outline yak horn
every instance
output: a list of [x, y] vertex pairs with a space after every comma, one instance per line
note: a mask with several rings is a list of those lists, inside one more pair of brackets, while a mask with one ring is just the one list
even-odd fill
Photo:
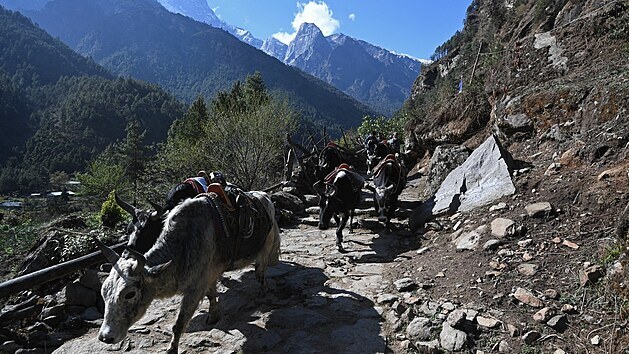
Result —
[[124, 210], [135, 218], [136, 216], [137, 218], [137, 209], [128, 203], [124, 201], [118, 197], [117, 193], [114, 192], [115, 199], [117, 204]]
[[101, 252], [105, 257], [111, 264], [116, 264], [120, 257], [114, 250], [106, 245], [99, 239], [95, 236], [92, 235], [93, 238], [97, 246]]
[[155, 209], [157, 213], [154, 217], [159, 218], [164, 215], [165, 211], [165, 208], [149, 200], [149, 204]]

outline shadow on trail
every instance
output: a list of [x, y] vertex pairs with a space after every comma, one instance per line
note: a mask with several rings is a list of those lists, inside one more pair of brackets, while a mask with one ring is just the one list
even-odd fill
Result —
[[366, 253], [363, 249], [359, 250], [362, 254], [357, 258], [352, 259], [354, 263], [387, 263], [392, 262], [402, 254], [412, 250], [415, 250], [421, 247], [421, 239], [411, 235], [406, 231], [402, 234], [398, 234], [398, 231], [387, 232], [383, 229], [377, 232], [378, 237], [374, 237], [372, 243], [367, 243], [348, 240], [348, 241], [371, 249], [372, 253]]
[[[258, 297], [259, 288], [252, 271], [245, 272], [238, 278], [225, 279], [222, 283], [229, 289], [219, 295], [221, 319], [213, 328], [228, 333], [239, 331], [244, 337], [239, 349], [244, 353], [380, 353], [390, 351], [381, 335], [381, 318], [375, 309], [372, 301], [354, 292], [335, 288], [325, 285], [329, 278], [322, 269], [301, 266], [300, 264], [283, 262], [267, 271], [267, 293]], [[204, 323], [207, 317], [207, 302], [203, 302], [202, 314], [193, 317], [187, 332], [209, 331], [212, 327]]]

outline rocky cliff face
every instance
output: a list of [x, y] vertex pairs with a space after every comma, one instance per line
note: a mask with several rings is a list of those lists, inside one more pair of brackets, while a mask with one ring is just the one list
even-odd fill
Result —
[[264, 41], [260, 49], [267, 54], [281, 60], [285, 57], [288, 47], [283, 43], [273, 37], [270, 37]]
[[283, 49], [281, 44], [273, 44], [273, 50], [270, 42], [265, 52], [282, 60], [289, 65], [295, 66], [329, 83], [362, 102], [366, 103], [382, 114], [391, 115], [401, 107], [403, 102], [409, 97], [412, 83], [419, 72], [422, 64], [420, 60], [397, 54], [364, 41], [358, 40], [343, 34], [335, 34], [325, 37], [316, 25], [306, 23], [301, 26], [294, 40], [289, 45], [283, 58], [281, 54]]
[[[435, 55], [439, 60], [425, 68], [414, 84], [411, 98], [406, 103], [406, 109], [414, 118], [415, 124], [410, 136], [418, 151], [429, 150], [442, 143], [465, 143], [474, 147], [492, 130], [508, 141], [561, 134], [560, 141], [586, 137], [592, 129], [597, 130], [602, 126], [625, 116], [629, 94], [627, 69], [629, 53], [627, 48], [628, 4], [621, 1], [589, 1], [562, 0], [503, 2], [491, 0], [476, 0], [470, 6], [464, 29], [435, 51]], [[458, 94], [458, 83], [463, 81], [463, 90]]]
[[[629, 299], [627, 257], [629, 214], [626, 207], [629, 201], [629, 102], [629, 2], [613, 0], [533, 0], [515, 1], [475, 0], [469, 8], [464, 28], [435, 51], [435, 62], [423, 68], [413, 87], [411, 98], [405, 103], [404, 112], [412, 118], [407, 130], [407, 155], [412, 162], [422, 159], [416, 171], [431, 170], [428, 159], [439, 155], [444, 146], [478, 149], [479, 145], [493, 133], [513, 157], [513, 169], [510, 173], [515, 185], [515, 195], [503, 200], [512, 214], [507, 225], [518, 218], [526, 223], [537, 217], [535, 210], [559, 210], [544, 222], [528, 224], [526, 238], [511, 244], [516, 248], [536, 244], [538, 248], [534, 253], [516, 253], [511, 265], [501, 265], [512, 253], [502, 249], [484, 263], [501, 273], [492, 284], [516, 290], [523, 282], [521, 275], [532, 278], [530, 284], [538, 295], [548, 287], [563, 287], [558, 302], [550, 306], [540, 304], [523, 291], [515, 290], [513, 298], [533, 306], [546, 307], [540, 311], [530, 309], [520, 323], [527, 323], [526, 332], [516, 341], [503, 340], [491, 350], [518, 352], [526, 347], [545, 352], [622, 352], [628, 345], [626, 333], [611, 332], [595, 338], [588, 326], [601, 326], [607, 315], [591, 320], [593, 312], [615, 314], [626, 322], [629, 306], [614, 306], [614, 297], [625, 303]], [[597, 301], [594, 309], [583, 304], [575, 312], [566, 294], [584, 294], [590, 280], [601, 278], [604, 273], [609, 277], [596, 288], [601, 301]], [[443, 217], [466, 219], [450, 229], [455, 230], [467, 223], [475, 227], [493, 218], [495, 207]], [[545, 316], [558, 308], [569, 309], [574, 315], [567, 330], [557, 322], [561, 316]], [[531, 340], [531, 335], [540, 333], [575, 338], [564, 343]], [[512, 300], [491, 305], [492, 294], [484, 294], [483, 306], [498, 307], [507, 304], [505, 313], [513, 313], [509, 307]], [[416, 191], [429, 207], [432, 198], [421, 185]], [[553, 266], [545, 268], [554, 275], [539, 275], [536, 262]], [[571, 250], [564, 260], [541, 258], [567, 254], [556, 250], [562, 247]], [[461, 195], [467, 193], [470, 174], [464, 174]], [[561, 279], [569, 270], [575, 269], [574, 277]], [[505, 221], [496, 219], [491, 224], [492, 230], [500, 224]], [[460, 234], [453, 233], [450, 237], [458, 243]], [[504, 290], [492, 299], [503, 297]], [[601, 346], [603, 336], [608, 347]], [[578, 333], [590, 333], [582, 338]]]

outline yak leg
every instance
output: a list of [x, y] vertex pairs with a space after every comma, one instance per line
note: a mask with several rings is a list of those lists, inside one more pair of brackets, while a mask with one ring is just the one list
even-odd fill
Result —
[[166, 354], [177, 354], [179, 341], [186, 326], [197, 308], [200, 301], [203, 297], [205, 288], [200, 288], [198, 289], [190, 289], [194, 291], [184, 294], [184, 295], [181, 301], [181, 305], [177, 319], [172, 329], [173, 336]]
[[267, 237], [266, 241], [256, 260], [255, 267], [255, 276], [260, 286], [258, 295], [261, 296], [266, 293], [265, 272], [268, 265], [275, 265], [279, 263], [280, 243], [279, 229], [276, 223], [274, 223]]
[[220, 319], [220, 313], [218, 305], [218, 293], [216, 289], [216, 282], [213, 282], [211, 286], [207, 289], [206, 296], [208, 298], [209, 302], [208, 317], [205, 323], [209, 325], [217, 323]]
[[346, 224], [348, 220], [349, 216], [345, 213], [341, 213], [341, 220], [337, 228], [336, 233], [336, 245], [339, 252], [344, 253], [346, 252], [343, 247], [342, 244], [343, 238], [342, 231]]
[[258, 296], [264, 296], [266, 293], [265, 273], [266, 267], [266, 263], [263, 264], [256, 262], [255, 267], [255, 275], [257, 280], [259, 284], [259, 287]]
[[351, 210], [350, 211], [350, 219], [349, 228], [349, 232], [352, 233], [354, 232], [353, 227], [353, 221], [354, 213], [354, 209], [353, 209]]

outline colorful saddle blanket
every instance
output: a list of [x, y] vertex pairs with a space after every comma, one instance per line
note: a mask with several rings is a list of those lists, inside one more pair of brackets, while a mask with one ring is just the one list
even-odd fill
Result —
[[373, 176], [376, 177], [382, 172], [384, 166], [388, 163], [393, 163], [399, 170], [400, 166], [400, 165], [396, 158], [394, 154], [389, 154], [383, 159], [378, 163], [374, 169]]

